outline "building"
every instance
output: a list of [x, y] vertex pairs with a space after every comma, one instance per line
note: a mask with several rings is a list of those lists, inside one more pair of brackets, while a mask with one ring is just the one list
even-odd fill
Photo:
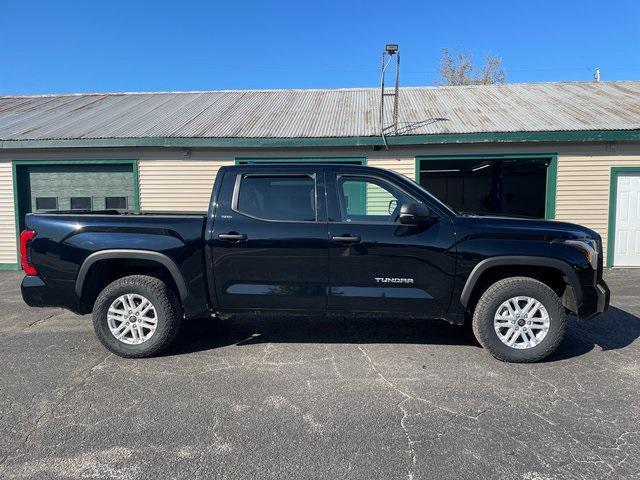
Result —
[[214, 177], [221, 166], [241, 162], [344, 162], [371, 165], [398, 171], [423, 185], [458, 210], [543, 217], [580, 223], [599, 232], [603, 237], [607, 266], [640, 266], [640, 82], [514, 84], [487, 86], [401, 88], [398, 132], [379, 135], [379, 89], [289, 90], [92, 94], [0, 97], [0, 269], [18, 268], [17, 236], [27, 212], [63, 209], [206, 210]]

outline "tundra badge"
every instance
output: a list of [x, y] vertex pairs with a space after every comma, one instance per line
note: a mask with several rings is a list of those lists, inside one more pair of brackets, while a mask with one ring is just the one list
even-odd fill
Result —
[[379, 277], [374, 277], [375, 281], [378, 283], [394, 283], [413, 284], [415, 279], [411, 278], [401, 278]]

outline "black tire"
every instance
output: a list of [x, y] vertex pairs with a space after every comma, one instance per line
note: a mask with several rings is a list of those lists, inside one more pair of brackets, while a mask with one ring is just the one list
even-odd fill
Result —
[[[124, 358], [141, 358], [157, 355], [167, 348], [172, 343], [179, 331], [182, 318], [181, 307], [174, 290], [158, 278], [142, 275], [132, 275], [118, 279], [106, 286], [98, 296], [94, 306], [93, 315], [93, 322], [95, 333], [102, 344], [113, 353]], [[135, 294], [144, 296], [152, 303], [156, 310], [157, 320], [156, 330], [150, 338], [142, 343], [134, 345], [124, 343], [117, 339], [110, 331], [107, 320], [107, 313], [112, 303], [119, 297], [126, 294]]]
[[[565, 320], [565, 311], [560, 298], [553, 290], [543, 283], [532, 278], [524, 277], [511, 277], [499, 281], [489, 287], [479, 299], [474, 311], [472, 323], [474, 334], [479, 343], [496, 358], [502, 361], [521, 363], [527, 363], [541, 361], [550, 355], [558, 348], [564, 337], [566, 325]], [[549, 329], [545, 337], [535, 346], [523, 349], [517, 349], [509, 346], [501, 341], [494, 327], [494, 316], [502, 303], [516, 296], [526, 296], [534, 298], [540, 302], [547, 311], [550, 321]]]

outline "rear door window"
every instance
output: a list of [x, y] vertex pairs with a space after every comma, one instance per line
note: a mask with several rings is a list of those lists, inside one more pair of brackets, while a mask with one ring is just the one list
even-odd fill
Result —
[[316, 201], [316, 189], [314, 177], [308, 175], [244, 175], [237, 186], [234, 209], [243, 214], [260, 219], [276, 221], [316, 221], [317, 216]]

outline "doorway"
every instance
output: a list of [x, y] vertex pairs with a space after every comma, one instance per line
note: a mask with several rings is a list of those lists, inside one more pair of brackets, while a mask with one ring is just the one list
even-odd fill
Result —
[[490, 214], [536, 218], [553, 218], [555, 213], [555, 156], [530, 156], [480, 156], [458, 157], [421, 157], [417, 159], [417, 178], [419, 183], [437, 198], [461, 213]]

